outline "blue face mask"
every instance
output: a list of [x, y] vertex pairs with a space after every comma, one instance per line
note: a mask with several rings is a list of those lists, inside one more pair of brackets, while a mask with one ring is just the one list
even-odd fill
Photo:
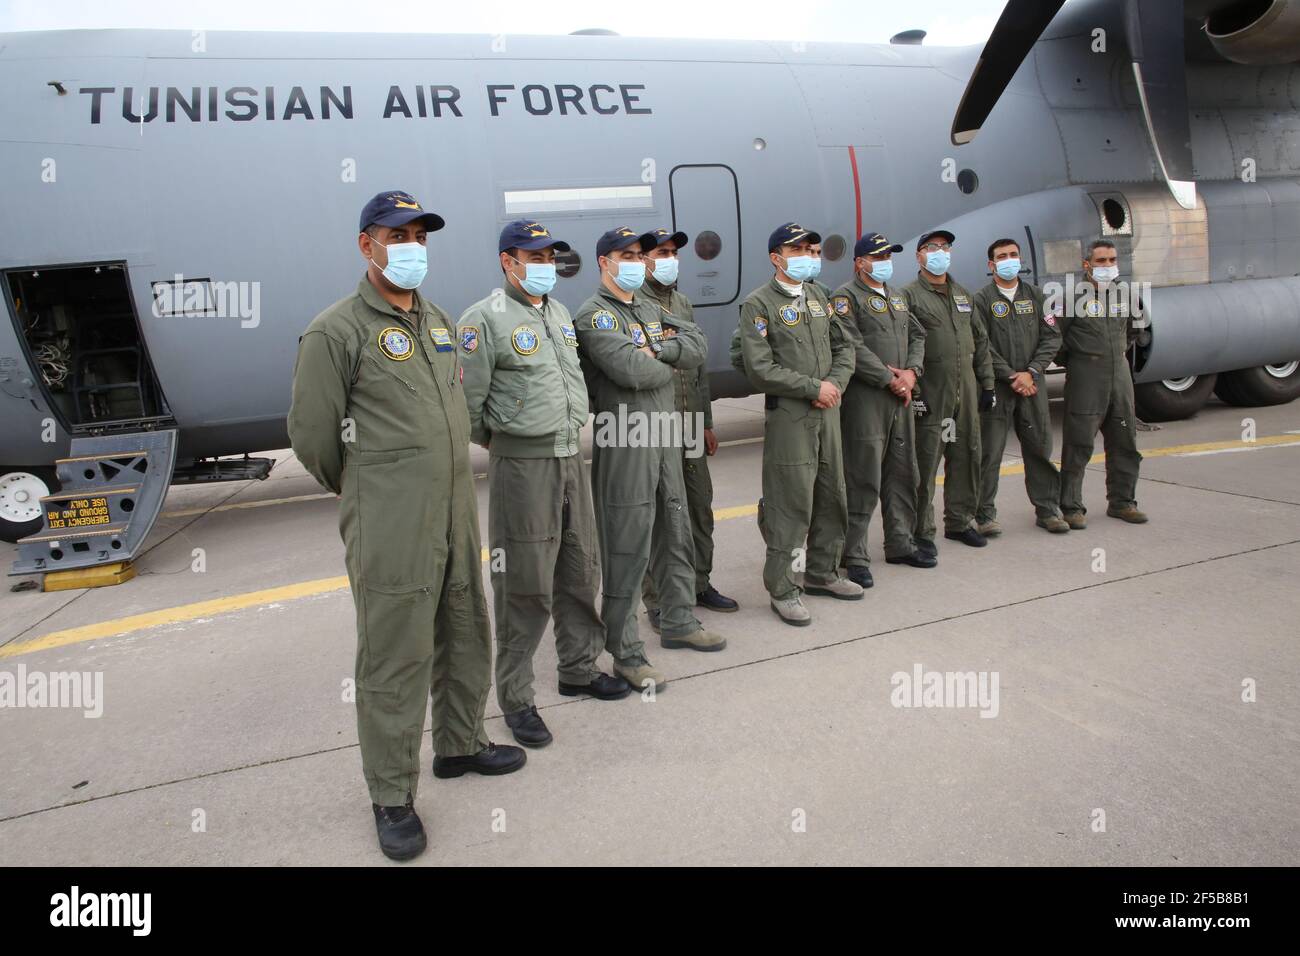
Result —
[[934, 251], [926, 254], [925, 267], [930, 273], [936, 276], [944, 275], [948, 271], [951, 261], [950, 253], [946, 251]]
[[389, 261], [382, 271], [383, 276], [400, 289], [415, 290], [423, 281], [427, 273], [427, 254], [425, 246], [417, 242], [410, 242], [384, 246]]
[[785, 258], [785, 273], [794, 283], [801, 283], [814, 276], [814, 257], [806, 255]]
[[874, 281], [882, 283], [886, 282], [893, 276], [893, 265], [892, 260], [870, 262], [869, 274]]
[[822, 261], [821, 257], [814, 257], [812, 269], [809, 275], [809, 279], [815, 279], [819, 277], [821, 271]]
[[654, 260], [654, 266], [653, 277], [656, 282], [664, 286], [669, 286], [677, 281], [679, 269], [679, 262], [676, 257]]
[[1008, 281], [1016, 278], [1021, 270], [1021, 261], [1017, 258], [1010, 258], [997, 261], [995, 271], [999, 278]]
[[526, 275], [520, 282], [521, 288], [530, 295], [538, 297], [544, 296], [550, 293], [556, 284], [557, 278], [557, 266], [553, 263], [519, 263], [525, 265]]
[[612, 277], [616, 285], [625, 291], [635, 291], [643, 285], [645, 278], [646, 271], [644, 262], [635, 262], [623, 261], [618, 263], [618, 273]]

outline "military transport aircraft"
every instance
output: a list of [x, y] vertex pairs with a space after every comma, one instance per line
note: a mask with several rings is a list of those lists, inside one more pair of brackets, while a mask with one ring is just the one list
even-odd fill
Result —
[[1087, 241], [1101, 234], [1118, 243], [1124, 279], [1150, 283], [1149, 320], [1132, 360], [1146, 418], [1186, 417], [1214, 392], [1239, 405], [1286, 402], [1300, 391], [1300, 3], [1293, 0], [1078, 0], [1009, 3], [985, 47], [928, 48], [912, 30], [885, 44], [648, 40], [606, 35], [550, 37], [68, 31], [0, 34], [0, 280], [7, 316], [0, 320], [0, 538], [24, 540], [14, 574], [128, 559], [148, 532], [170, 482], [264, 477], [271, 464], [246, 452], [283, 447], [297, 337], [317, 312], [352, 291], [363, 272], [354, 237], [360, 206], [380, 189], [408, 190], [448, 223], [429, 239], [431, 270], [423, 292], [454, 315], [501, 282], [494, 242], [504, 221], [534, 217], [574, 246], [562, 260], [558, 297], [574, 307], [597, 285], [594, 240], [613, 225], [670, 226], [692, 237], [679, 280], [710, 340], [709, 368], [716, 397], [748, 391], [726, 356], [741, 297], [771, 274], [763, 240], [777, 223], [795, 219], [823, 233], [826, 283], [849, 280], [854, 237], [871, 229], [904, 241], [938, 225], [955, 232], [953, 274], [972, 287], [986, 281], [986, 243], [1003, 235], [1021, 240], [1027, 278], [1042, 285], [1077, 271]]

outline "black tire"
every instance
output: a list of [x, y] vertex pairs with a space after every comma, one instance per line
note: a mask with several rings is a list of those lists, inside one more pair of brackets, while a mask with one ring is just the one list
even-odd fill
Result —
[[1283, 378], [1261, 367], [1233, 371], [1220, 374], [1215, 390], [1220, 399], [1229, 404], [1237, 406], [1263, 406], [1285, 404], [1300, 396], [1300, 362]]
[[1217, 376], [1211, 374], [1188, 377], [1192, 380], [1182, 388], [1174, 389], [1162, 382], [1147, 383], [1135, 386], [1135, 397], [1138, 417], [1144, 421], [1159, 422], [1184, 419], [1192, 416], [1205, 405], [1214, 389]]
[[[6, 519], [0, 510], [0, 541], [15, 543], [23, 538], [40, 531], [43, 526], [43, 518], [39, 517], [26, 521], [14, 521]], [[56, 494], [62, 488], [55, 471], [52, 467], [23, 467], [0, 467], [0, 477], [17, 472], [24, 472], [32, 475], [44, 482], [48, 489], [47, 494]]]

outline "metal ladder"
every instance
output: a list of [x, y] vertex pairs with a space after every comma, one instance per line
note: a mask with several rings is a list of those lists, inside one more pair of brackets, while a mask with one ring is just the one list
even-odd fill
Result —
[[173, 476], [178, 431], [164, 430], [73, 438], [68, 458], [57, 460], [56, 467], [62, 491], [41, 498], [44, 523], [42, 530], [18, 541], [18, 556], [8, 575], [24, 575], [81, 569], [130, 561], [138, 552], [160, 512]]

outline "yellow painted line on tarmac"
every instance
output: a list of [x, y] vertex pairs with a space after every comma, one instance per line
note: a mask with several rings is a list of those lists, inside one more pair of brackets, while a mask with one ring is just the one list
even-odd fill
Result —
[[326, 593], [348, 587], [347, 576], [339, 576], [255, 591], [130, 616], [50, 633], [27, 642], [13, 643], [0, 647], [0, 659], [99, 639], [119, 636], [141, 630], [190, 621], [254, 607]]
[[[261, 606], [349, 589], [347, 576], [337, 576], [249, 592], [120, 618], [49, 633], [26, 642], [13, 642], [0, 648], [0, 660], [79, 643], [119, 636], [172, 624], [188, 622]], [[1142, 453], [1144, 458], [1193, 456], [1224, 451], [1242, 451], [1272, 447], [1300, 446], [1300, 441], [1288, 434], [1256, 438], [1254, 442], [1230, 441], [1188, 444], [1147, 450]], [[753, 516], [757, 510], [756, 503], [714, 510], [715, 520], [720, 521]], [[999, 469], [1003, 476], [1023, 473], [1023, 464], [1010, 464]], [[1104, 453], [1091, 458], [1092, 463], [1105, 462]], [[481, 561], [488, 561], [488, 549], [482, 548]], [[310, 497], [334, 497], [327, 494]]]

